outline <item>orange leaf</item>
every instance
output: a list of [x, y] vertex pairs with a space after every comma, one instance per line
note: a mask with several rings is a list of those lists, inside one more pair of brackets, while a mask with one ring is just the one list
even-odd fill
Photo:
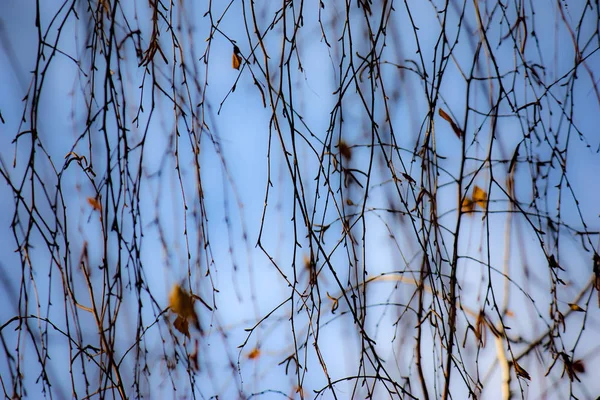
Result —
[[102, 211], [102, 205], [96, 198], [90, 197], [87, 198], [88, 203], [92, 206], [93, 209], [98, 211]]
[[459, 139], [462, 135], [462, 131], [458, 126], [453, 120], [443, 109], [439, 108], [438, 110], [438, 114], [445, 120], [450, 123], [452, 129]]
[[577, 304], [573, 303], [570, 303], [568, 304], [571, 310], [578, 312], [585, 312], [585, 309], [584, 309]]
[[241, 66], [242, 58], [240, 54], [240, 51], [238, 47], [234, 45], [234, 48], [232, 58], [232, 67], [237, 70], [239, 70], [240, 66]]
[[259, 348], [257, 347], [253, 349], [248, 353], [247, 357], [252, 360], [256, 359], [260, 356], [261, 352]]

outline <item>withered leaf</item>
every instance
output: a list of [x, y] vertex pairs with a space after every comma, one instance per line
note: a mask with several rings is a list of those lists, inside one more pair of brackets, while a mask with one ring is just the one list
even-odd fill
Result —
[[345, 141], [341, 140], [340, 140], [338, 144], [338, 148], [340, 152], [340, 153], [345, 159], [350, 160], [352, 157], [352, 151], [351, 149]]
[[331, 300], [333, 301], [332, 309], [331, 310], [332, 314], [335, 313], [335, 312], [339, 306], [339, 302], [338, 299], [332, 296], [327, 292], [326, 293], [327, 297]]
[[254, 347], [247, 355], [248, 359], [252, 360], [256, 359], [260, 356], [261, 352], [259, 348], [258, 347]]
[[577, 312], [585, 312], [585, 309], [584, 309], [577, 304], [573, 303], [570, 303], [568, 304], [570, 309]]
[[462, 135], [462, 131], [449, 115], [441, 108], [438, 109], [438, 114], [445, 120], [450, 123], [452, 129], [459, 139]]
[[462, 199], [461, 210], [464, 213], [469, 213], [473, 211], [474, 209], [474, 204], [472, 200], [470, 198], [466, 197]]
[[487, 207], [487, 201], [488, 197], [486, 192], [482, 189], [479, 186], [475, 185], [473, 190], [472, 201], [485, 211]]
[[240, 67], [242, 62], [242, 59], [239, 48], [238, 47], [234, 45], [234, 47], [232, 57], [232, 67], [237, 70], [239, 70]]
[[172, 312], [178, 315], [174, 323], [175, 328], [189, 337], [189, 331], [188, 326], [190, 321], [194, 324], [199, 331], [200, 327], [197, 314], [194, 308], [194, 297], [190, 295], [187, 291], [183, 290], [180, 286], [176, 284], [173, 287], [169, 296], [169, 306]]
[[173, 325], [178, 331], [182, 333], [189, 338], [190, 337], [189, 328], [189, 324], [187, 320], [188, 319], [183, 318], [179, 315], [175, 320], [173, 324]]
[[517, 363], [519, 362], [514, 362], [515, 371], [517, 375], [518, 376], [528, 380], [531, 380], [531, 378], [527, 371], [522, 367]]
[[98, 199], [97, 198], [89, 197], [87, 198], [87, 202], [91, 205], [94, 210], [102, 212], [102, 205]]

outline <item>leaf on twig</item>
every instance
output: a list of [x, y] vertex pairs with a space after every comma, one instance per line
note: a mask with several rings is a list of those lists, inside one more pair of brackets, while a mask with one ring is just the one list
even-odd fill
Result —
[[332, 313], [336, 313], [335, 312], [339, 306], [339, 302], [338, 299], [332, 296], [327, 292], [326, 293], [327, 297], [331, 300], [333, 301], [332, 309], [331, 310]]
[[585, 309], [584, 309], [577, 304], [573, 303], [570, 303], [568, 304], [570, 309], [577, 312], [585, 312]]
[[238, 71], [240, 67], [242, 62], [242, 59], [239, 48], [235, 45], [234, 45], [232, 57], [232, 67]]
[[341, 140], [340, 140], [337, 146], [342, 156], [349, 161], [352, 157], [352, 151], [351, 149], [345, 141]]
[[182, 333], [189, 338], [190, 337], [189, 328], [189, 324], [187, 320], [188, 319], [183, 318], [179, 315], [175, 320], [173, 324], [173, 325], [178, 331]]
[[522, 367], [515, 361], [514, 363], [515, 371], [518, 377], [521, 377], [528, 380], [531, 380], [531, 378], [527, 371]]
[[449, 115], [441, 108], [438, 109], [438, 114], [445, 120], [450, 123], [452, 129], [459, 139], [462, 135], [462, 131]]
[[482, 189], [479, 186], [475, 185], [473, 191], [472, 197], [472, 201], [485, 211], [487, 207], [487, 201], [488, 197], [486, 192]]
[[102, 210], [102, 205], [98, 199], [97, 198], [89, 197], [87, 198], [87, 202], [91, 205], [94, 210], [101, 212]]
[[554, 255], [550, 255], [548, 258], [549, 265], [551, 269], [555, 270], [557, 269], [563, 271], [565, 270], [561, 267], [560, 266], [556, 260], [555, 256]]
[[473, 212], [474, 208], [474, 204], [472, 200], [470, 198], [466, 197], [462, 199], [461, 210], [464, 213], [469, 213]]
[[194, 308], [194, 297], [190, 295], [187, 291], [183, 290], [180, 286], [176, 284], [173, 287], [169, 296], [169, 306], [172, 312], [178, 315], [174, 323], [174, 327], [182, 333], [189, 337], [189, 322], [195, 323], [194, 324], [199, 331], [200, 327], [197, 314]]

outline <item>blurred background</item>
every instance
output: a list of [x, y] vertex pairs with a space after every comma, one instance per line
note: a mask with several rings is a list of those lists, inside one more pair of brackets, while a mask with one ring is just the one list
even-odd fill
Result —
[[176, 399], [383, 398], [596, 398], [600, 385], [593, 372], [598, 366], [600, 264], [598, 199], [600, 98], [600, 14], [598, 2], [554, 1], [306, 1], [259, 2], [74, 0], [52, 2], [4, 1], [0, 22], [0, 280], [0, 383], [5, 398], [172, 398]]

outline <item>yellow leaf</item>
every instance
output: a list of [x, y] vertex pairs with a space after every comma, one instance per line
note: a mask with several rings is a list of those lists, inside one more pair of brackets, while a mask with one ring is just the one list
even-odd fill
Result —
[[487, 193], [482, 189], [479, 186], [475, 185], [473, 190], [472, 201], [484, 210], [486, 209], [487, 205]]
[[194, 308], [194, 297], [190, 295], [187, 291], [183, 290], [180, 286], [176, 284], [173, 287], [169, 296], [169, 306], [172, 312], [174, 312], [178, 317], [174, 323], [175, 328], [189, 337], [189, 331], [188, 326], [191, 321], [199, 331], [200, 327], [197, 314]]
[[571, 310], [578, 312], [585, 312], [585, 309], [584, 309], [578, 305], [574, 303], [570, 303], [568, 304]]
[[461, 206], [461, 211], [465, 213], [469, 213], [473, 211], [474, 209], [474, 204], [472, 200], [466, 197], [464, 198], [463, 198]]
[[170, 294], [169, 299], [169, 306], [171, 310], [183, 318], [188, 318], [195, 314], [192, 297], [184, 290], [178, 285], [174, 285]]

